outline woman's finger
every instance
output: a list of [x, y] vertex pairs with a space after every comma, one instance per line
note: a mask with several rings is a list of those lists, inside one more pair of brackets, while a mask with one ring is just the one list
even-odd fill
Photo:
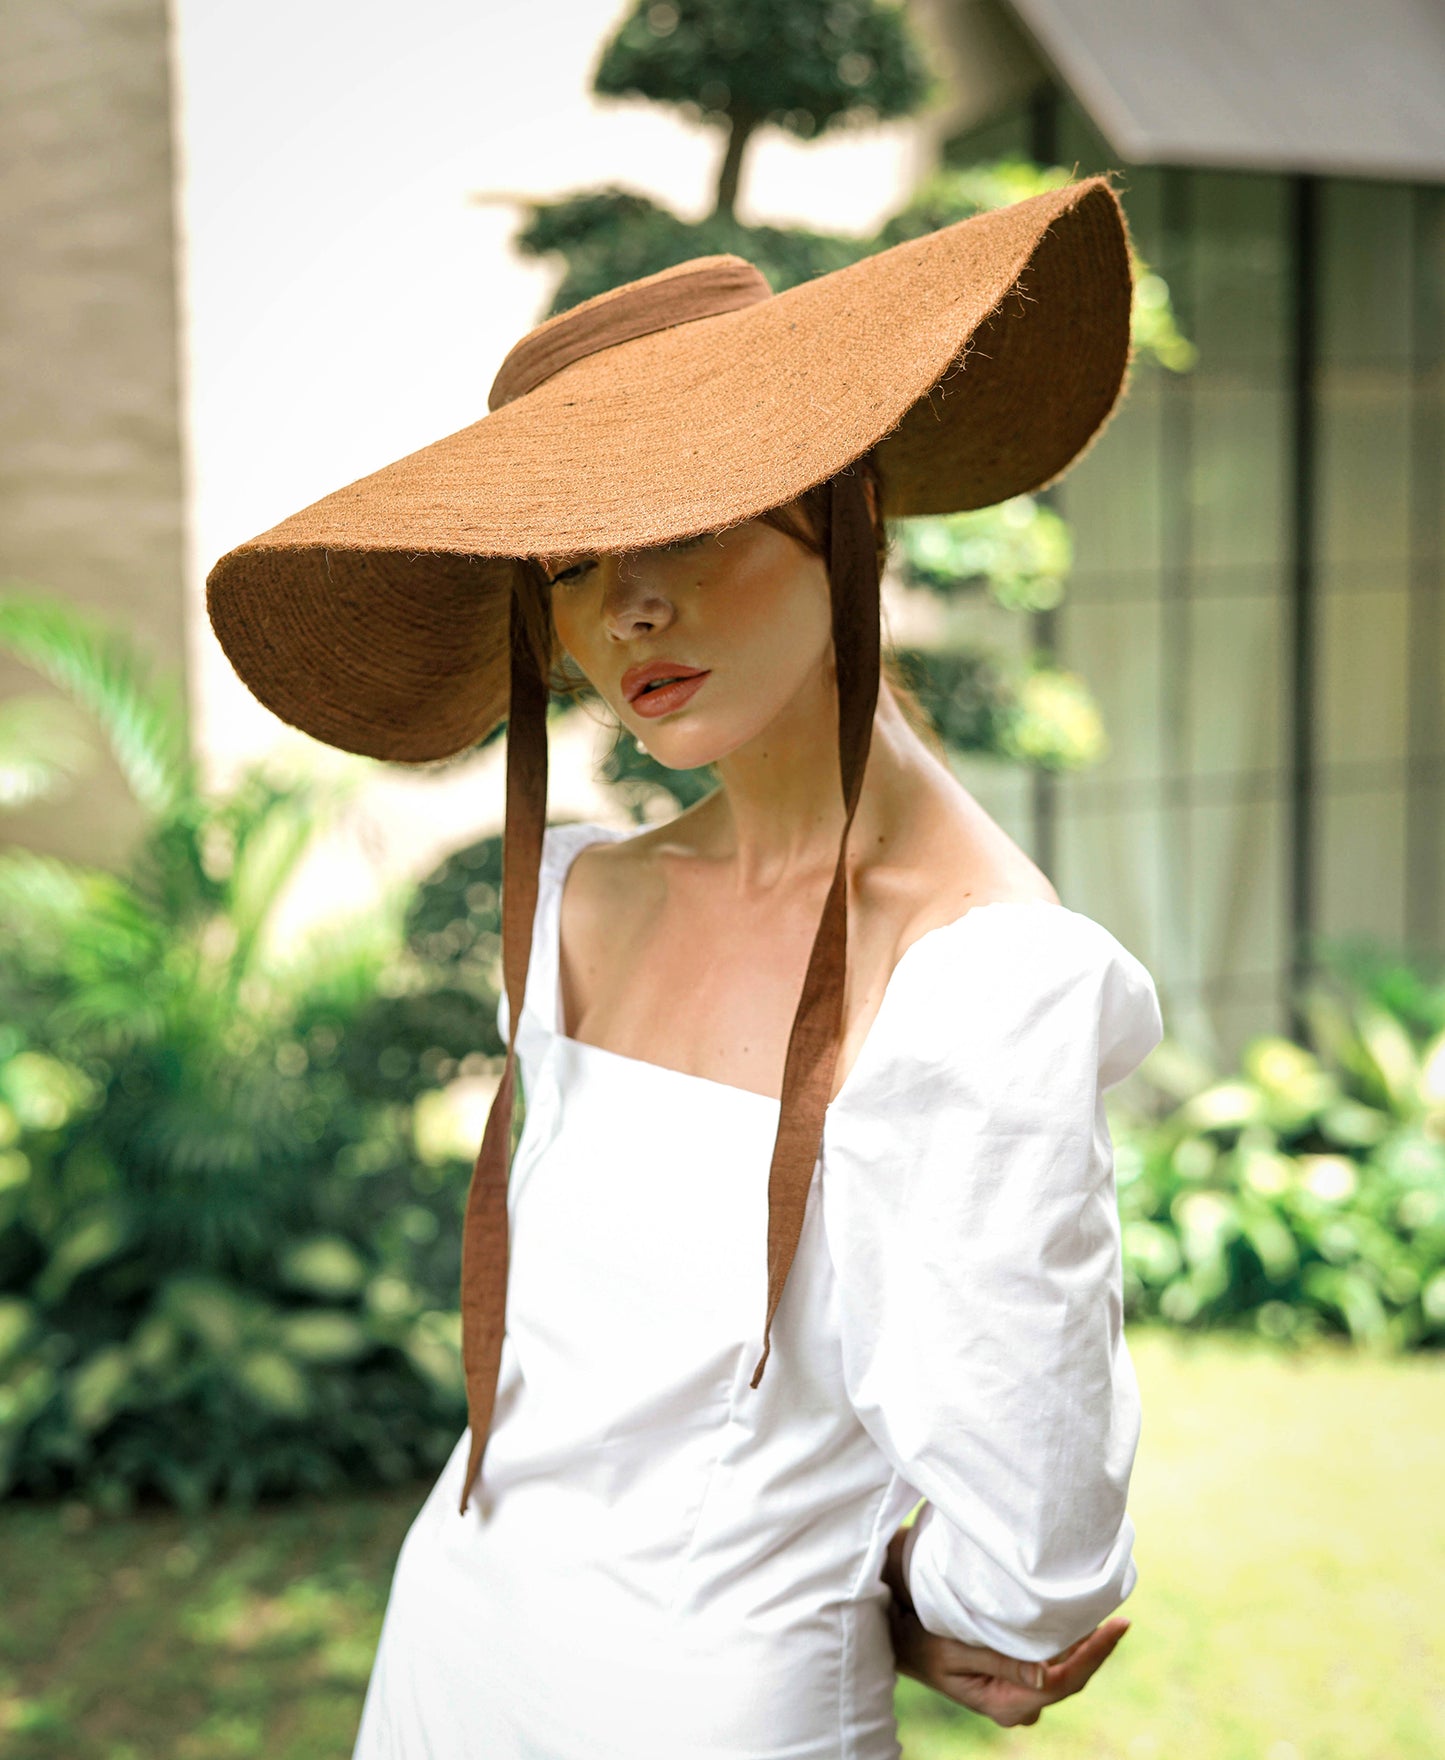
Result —
[[1049, 1659], [1051, 1665], [1056, 1665], [1065, 1661], [1077, 1652], [1080, 1647], [1103, 1634], [1120, 1635], [1129, 1628], [1130, 1620], [1122, 1618], [1115, 1618], [1103, 1623], [1092, 1632], [1077, 1640]]
[[1094, 1659], [1082, 1678], [1087, 1678], [1107, 1656], [1130, 1622], [1126, 1620], [1112, 1620], [1068, 1646], [1045, 1663], [1022, 1661], [988, 1648], [943, 1638], [934, 1638], [933, 1660], [942, 1671], [951, 1675], [983, 1674], [993, 1676], [1036, 1691], [1048, 1692], [1061, 1681], [1060, 1668], [1090, 1646], [1087, 1655]]
[[1130, 1623], [1126, 1620], [1111, 1620], [1058, 1653], [1046, 1663], [1027, 1662], [981, 1646], [972, 1645], [926, 1632], [912, 1610], [895, 1601], [890, 1610], [890, 1626], [898, 1669], [959, 1704], [989, 1718], [1003, 1727], [1037, 1723], [1044, 1708], [1081, 1690], [1114, 1649]]
[[1033, 1690], [1044, 1690], [1047, 1685], [1049, 1664], [1024, 1661], [1006, 1656], [987, 1647], [969, 1645], [957, 1640], [938, 1638], [934, 1659], [941, 1673], [952, 1675], [983, 1675], [1005, 1680]]
[[1096, 1630], [1065, 1655], [1065, 1660], [1053, 1662], [1049, 1667], [1046, 1690], [1051, 1702], [1067, 1697], [1081, 1690], [1114, 1651], [1128, 1627], [1128, 1622], [1112, 1622]]

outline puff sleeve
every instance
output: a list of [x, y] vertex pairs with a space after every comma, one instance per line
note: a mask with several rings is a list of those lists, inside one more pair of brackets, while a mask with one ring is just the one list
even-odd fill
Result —
[[1120, 1237], [1104, 1092], [1136, 1067], [1163, 1035], [1158, 998], [1149, 972], [1098, 923], [1063, 906], [1033, 902], [980, 906], [906, 950], [825, 1139], [824, 1228], [840, 1291], [844, 1385], [861, 1422], [904, 1483], [927, 1501], [909, 1538], [904, 1569], [918, 1615], [925, 1629], [1028, 1661], [1045, 1661], [1109, 1616], [1137, 1582], [1126, 1497], [1140, 1426], [1139, 1394], [1123, 1336]]

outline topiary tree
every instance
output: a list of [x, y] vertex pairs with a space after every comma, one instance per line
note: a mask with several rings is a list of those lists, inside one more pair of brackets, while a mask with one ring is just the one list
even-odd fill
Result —
[[717, 181], [714, 216], [733, 216], [747, 146], [758, 128], [768, 123], [806, 140], [839, 125], [867, 124], [914, 114], [936, 87], [901, 7], [872, 0], [639, 0], [604, 50], [593, 84], [598, 95], [644, 98], [677, 106], [689, 117], [726, 131], [726, 143]]

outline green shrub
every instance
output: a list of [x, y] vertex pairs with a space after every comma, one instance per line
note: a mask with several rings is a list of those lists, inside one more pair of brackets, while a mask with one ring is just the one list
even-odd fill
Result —
[[456, 1305], [460, 1211], [493, 1063], [496, 996], [484, 942], [467, 958], [439, 959], [394, 897], [359, 921], [309, 933], [296, 956], [270, 952], [270, 927], [287, 882], [347, 788], [252, 772], [222, 798], [200, 792], [187, 756], [177, 694], [153, 685], [124, 641], [55, 604], [18, 595], [0, 599], [0, 639], [62, 686], [99, 721], [149, 817], [135, 856], [116, 874], [12, 847], [0, 861], [0, 1491], [46, 1496], [73, 1489], [115, 1508], [152, 1495], [186, 1507], [339, 1484], [402, 1481], [438, 1469], [466, 1422]]
[[[1204, 1072], [1175, 1046], [1161, 1046], [1142, 1071], [1175, 1104], [1154, 1122], [1125, 1118], [1118, 1133], [1117, 1164], [1129, 1313], [1192, 1328], [1248, 1327], [1283, 1341], [1331, 1331], [1386, 1353], [1445, 1345], [1445, 1010], [1424, 981], [1404, 982], [1399, 968], [1353, 962], [1315, 986], [1305, 1000], [1309, 1044], [1261, 1036], [1246, 1046], [1238, 1073], [1223, 1077]], [[1408, 1015], [1386, 1006], [1388, 997], [1410, 996]]]

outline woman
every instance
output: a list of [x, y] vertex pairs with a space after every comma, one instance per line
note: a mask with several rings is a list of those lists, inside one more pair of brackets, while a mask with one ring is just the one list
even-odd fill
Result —
[[[1150, 976], [1106, 930], [1068, 907], [920, 738], [879, 664], [878, 572], [883, 514], [985, 504], [1057, 476], [1098, 430], [1117, 397], [1127, 354], [1128, 269], [1118, 201], [1097, 178], [958, 226], [777, 297], [738, 259], [705, 259], [594, 300], [529, 334], [504, 362], [484, 421], [313, 507], [222, 560], [210, 578], [211, 619], [242, 677], [280, 714], [339, 745], [416, 762], [461, 749], [503, 709], [497, 631], [505, 605], [509, 766], [501, 1025], [509, 1052], [467, 1205], [462, 1300], [471, 1423], [404, 1541], [358, 1736], [355, 1760], [896, 1757], [895, 1666], [1009, 1724], [1082, 1687], [1125, 1623], [1102, 1623], [1135, 1583], [1125, 1499], [1139, 1418], [1121, 1327], [1117, 1224], [1102, 1095], [1158, 1042], [1159, 1009]], [[667, 826], [624, 834], [595, 825], [545, 827], [545, 685], [564, 655], [664, 765], [716, 765], [720, 788]], [[510, 1170], [507, 1152], [517, 1066], [527, 1112]]]

